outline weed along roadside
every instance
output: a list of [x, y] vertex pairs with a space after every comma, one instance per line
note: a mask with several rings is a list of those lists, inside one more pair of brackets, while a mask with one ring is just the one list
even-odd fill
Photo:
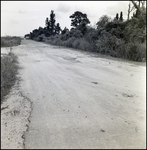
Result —
[[7, 95], [17, 79], [18, 67], [19, 69], [18, 65], [17, 56], [15, 56], [15, 54], [11, 52], [7, 55], [2, 57], [1, 62], [1, 101], [3, 101], [4, 97], [5, 96]]
[[[20, 89], [20, 84], [19, 69], [21, 69], [19, 64], [17, 55], [15, 54], [14, 49], [19, 45], [21, 44], [21, 38], [19, 37], [1, 37], [1, 49], [4, 49], [3, 53], [1, 53], [1, 148], [4, 149], [24, 149], [25, 147], [24, 140], [24, 135], [25, 133], [28, 129], [30, 120], [29, 120], [32, 109], [32, 104], [29, 98], [26, 97]], [[10, 43], [11, 40], [11, 45]]]
[[18, 59], [16, 55], [12, 52], [13, 46], [20, 45], [21, 41], [21, 38], [19, 37], [12, 37], [8, 36], [6, 37], [1, 37], [1, 47], [10, 47], [8, 54], [2, 55], [1, 62], [1, 102], [3, 101], [4, 97], [5, 96], [7, 95], [17, 79], [18, 67], [19, 69], [18, 64]]

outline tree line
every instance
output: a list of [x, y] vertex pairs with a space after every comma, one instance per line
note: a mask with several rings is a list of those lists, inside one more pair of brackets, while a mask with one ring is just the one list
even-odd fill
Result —
[[[71, 47], [78, 49], [89, 51], [96, 52], [112, 56], [113, 57], [117, 57], [137, 61], [146, 61], [146, 14], [145, 1], [138, 0], [140, 1], [129, 1], [128, 7], [128, 11], [127, 20], [123, 20], [123, 12], [116, 13], [116, 15], [113, 19], [107, 15], [103, 15], [96, 24], [96, 28], [90, 26], [90, 21], [87, 16], [88, 15], [78, 11], [74, 12], [73, 14], [68, 17], [71, 19], [71, 29], [66, 28], [66, 27], [62, 30], [59, 23], [56, 24], [55, 15], [53, 9], [50, 14], [50, 18], [46, 18], [45, 23], [45, 28], [40, 27], [25, 35], [25, 37], [28, 37], [33, 40], [40, 41], [56, 45]], [[133, 15], [130, 19], [130, 14], [133, 10]]]

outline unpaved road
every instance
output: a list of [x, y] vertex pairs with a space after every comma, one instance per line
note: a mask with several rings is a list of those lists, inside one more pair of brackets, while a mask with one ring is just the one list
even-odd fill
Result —
[[[93, 148], [107, 148], [111, 149], [117, 148], [121, 149], [122, 148], [146, 148], [146, 66], [141, 64], [112, 58], [106, 58], [99, 55], [96, 57], [92, 54], [57, 46], [53, 46], [29, 40], [23, 40], [21, 45], [16, 47], [11, 50], [17, 55], [21, 68], [19, 74], [22, 79], [19, 84], [19, 89], [25, 98], [32, 102], [29, 111], [29, 117], [30, 123], [26, 126], [28, 127], [23, 136], [24, 147], [27, 149], [39, 149], [46, 148], [50, 149], [55, 148], [59, 149], [63, 148], [64, 149], [76, 148], [80, 149]], [[5, 147], [6, 141], [1, 140], [3, 147]], [[14, 97], [11, 95], [10, 99]]]

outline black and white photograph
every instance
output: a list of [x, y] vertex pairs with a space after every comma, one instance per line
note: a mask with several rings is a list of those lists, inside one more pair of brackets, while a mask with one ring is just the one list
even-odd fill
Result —
[[128, 1], [1, 1], [1, 149], [146, 149], [146, 1], [142, 0], [132, 0]]

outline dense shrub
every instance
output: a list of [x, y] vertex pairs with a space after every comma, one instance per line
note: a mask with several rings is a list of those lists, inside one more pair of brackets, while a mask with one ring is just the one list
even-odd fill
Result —
[[70, 38], [70, 32], [68, 30], [66, 33], [61, 36], [61, 40], [65, 41]]
[[80, 44], [80, 40], [78, 39], [76, 39], [73, 43], [73, 45], [72, 43], [73, 48], [78, 49]]
[[35, 37], [34, 40], [41, 42], [43, 39], [43, 37], [39, 36], [37, 37]]
[[1, 47], [9, 47], [16, 46], [21, 44], [21, 37], [13, 36], [8, 36], [4, 37], [1, 37]]
[[73, 44], [76, 38], [74, 37], [69, 38], [67, 41], [65, 41], [64, 45], [65, 43], [65, 46], [69, 47], [73, 47]]
[[115, 50], [116, 46], [115, 39], [116, 41], [116, 37], [111, 35], [111, 34], [105, 31], [104, 30], [102, 34], [97, 41], [97, 51], [104, 54], [110, 54], [110, 51]]
[[117, 38], [116, 36], [111, 34], [111, 33], [105, 31], [104, 30], [97, 41], [96, 46], [97, 44], [97, 52], [104, 54], [105, 54], [115, 57], [121, 57], [126, 58], [125, 47], [125, 42], [121, 39]]
[[79, 47], [78, 48], [82, 50], [89, 51], [91, 50], [90, 43], [88, 42], [83, 38], [81, 38], [80, 41]]
[[73, 35], [72, 36], [76, 38], [80, 38], [84, 36], [83, 35], [80, 30], [74, 30]]
[[132, 42], [129, 43], [125, 45], [126, 53], [126, 58], [130, 60], [137, 61], [145, 61], [146, 59], [146, 44], [144, 43], [130, 43]]
[[44, 41], [45, 41], [45, 37], [46, 38], [44, 34], [42, 34], [37, 37], [37, 41], [41, 41], [39, 42]]
[[17, 59], [16, 55], [13, 54], [15, 53], [10, 53], [6, 56], [3, 56], [1, 60], [1, 103], [3, 100], [4, 96], [8, 94], [11, 88], [14, 84], [17, 78], [16, 76], [18, 71]]
[[[40, 41], [44, 41], [48, 43], [56, 45], [60, 45], [70, 47], [87, 51], [91, 51], [100, 53], [112, 56], [113, 57], [118, 57], [126, 59], [128, 59], [136, 61], [146, 61], [146, 10], [144, 4], [146, 4], [142, 1], [138, 6], [137, 2], [131, 1], [134, 6], [130, 9], [134, 9], [134, 11], [133, 15], [130, 20], [129, 17], [125, 22], [123, 19], [123, 13], [121, 12], [119, 17], [117, 12], [115, 19], [114, 17], [113, 19], [107, 15], [103, 15], [96, 24], [95, 28], [88, 26], [87, 25], [84, 21], [82, 22], [78, 22], [78, 24], [74, 25], [72, 24], [73, 28], [69, 30], [65, 27], [61, 34], [60, 35], [50, 36], [53, 34], [47, 33], [50, 31], [45, 28], [39, 28], [39, 30], [44, 32], [38, 32], [38, 30], [33, 30], [32, 37], [36, 36], [35, 40]], [[46, 37], [38, 36], [37, 32], [38, 33], [40, 34], [44, 33]], [[76, 22], [80, 20], [73, 18], [76, 20], [71, 20], [72, 22], [74, 21]]]
[[88, 42], [83, 38], [78, 38], [80, 39], [75, 39], [75, 40], [72, 45], [73, 48], [78, 49], [84, 50], [87, 51], [91, 51], [91, 44]]
[[85, 33], [84, 37], [86, 40], [87, 41], [90, 43], [92, 43], [96, 41], [96, 39], [97, 41], [100, 33], [99, 30], [97, 30], [93, 28], [88, 28], [86, 33]]
[[62, 46], [63, 45], [63, 41], [59, 38], [54, 39], [51, 43], [51, 44], [56, 45]]

